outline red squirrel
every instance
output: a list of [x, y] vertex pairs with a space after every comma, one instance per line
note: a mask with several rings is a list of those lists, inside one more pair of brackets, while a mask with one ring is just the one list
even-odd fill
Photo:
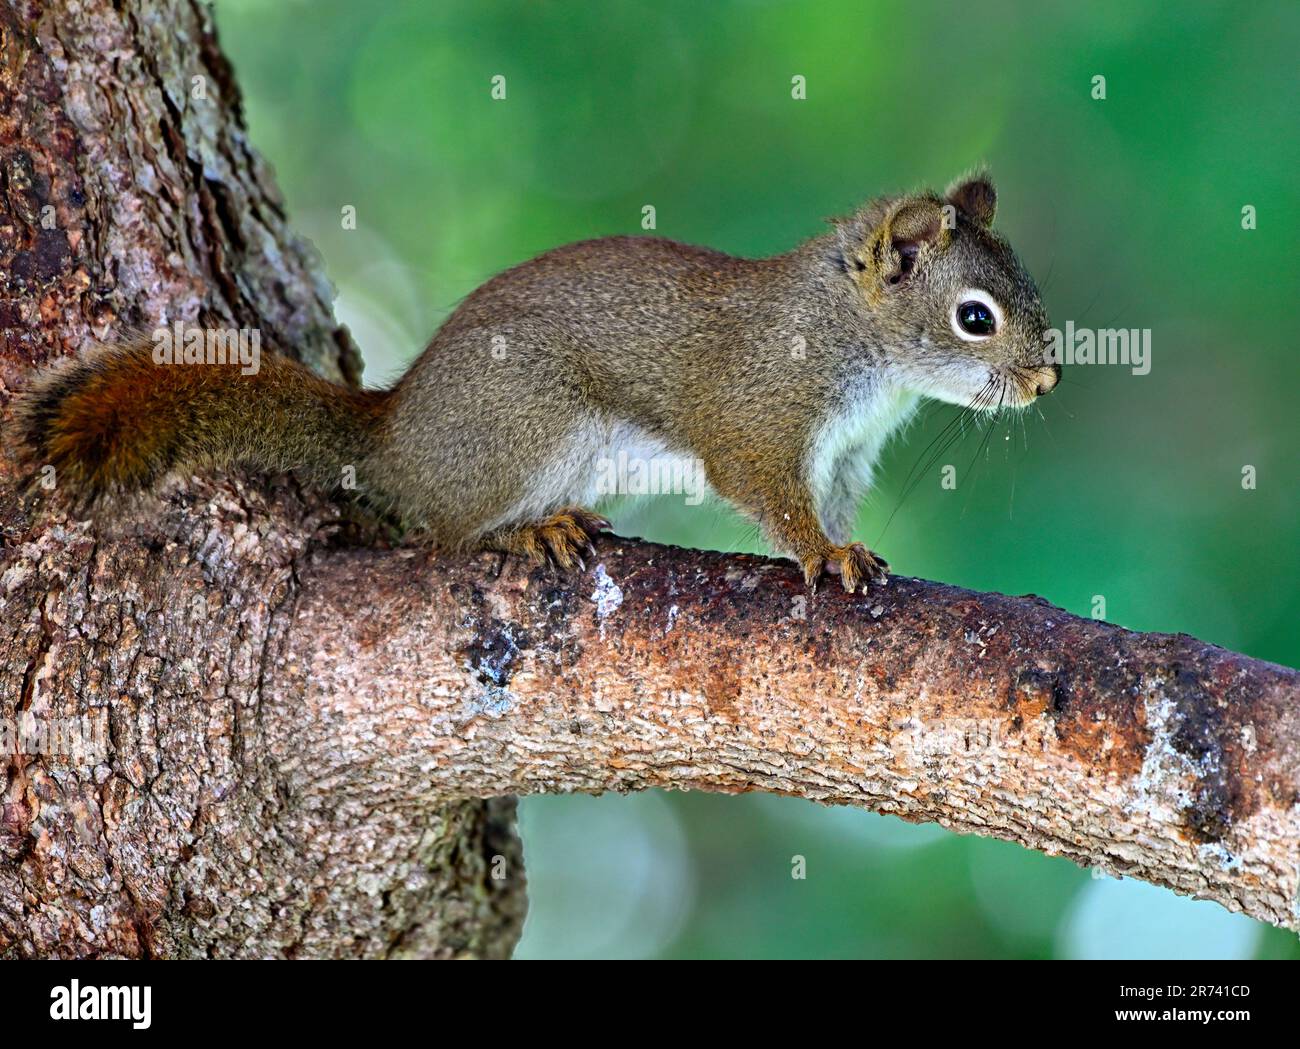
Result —
[[1006, 241], [992, 229], [997, 193], [987, 176], [975, 175], [935, 192], [880, 197], [787, 254], [752, 260], [654, 237], [608, 237], [558, 247], [491, 278], [461, 302], [403, 377], [388, 390], [359, 390], [330, 383], [283, 356], [268, 353], [254, 375], [232, 365], [157, 366], [148, 339], [99, 350], [38, 377], [18, 407], [22, 434], [36, 462], [55, 467], [59, 481], [90, 502], [153, 488], [170, 472], [238, 463], [265, 470], [300, 469], [317, 483], [336, 487], [348, 465], [368, 498], [441, 546], [502, 551], [570, 568], [608, 523], [592, 510], [599, 464], [629, 447], [700, 460], [710, 487], [758, 523], [774, 548], [797, 559], [810, 586], [829, 567], [849, 591], [885, 581], [888, 565], [849, 534], [883, 445], [925, 396], [980, 409], [1025, 405], [1054, 388], [1061, 371], [1045, 357], [1047, 319], [1035, 285]]

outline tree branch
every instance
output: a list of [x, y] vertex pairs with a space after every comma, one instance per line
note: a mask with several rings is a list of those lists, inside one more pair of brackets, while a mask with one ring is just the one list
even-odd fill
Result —
[[331, 752], [382, 764], [396, 789], [465, 797], [666, 787], [735, 793], [762, 790], [863, 807], [990, 836], [1209, 899], [1280, 926], [1296, 929], [1300, 848], [1300, 674], [1178, 635], [1144, 634], [1073, 616], [1037, 598], [1012, 598], [896, 576], [885, 589], [853, 597], [830, 585], [809, 601], [793, 566], [748, 556], [695, 552], [606, 537], [586, 574], [570, 584], [511, 563], [493, 580], [494, 558], [432, 561], [414, 551], [338, 551], [304, 569], [294, 621], [275, 669], [278, 687], [303, 705], [298, 762], [316, 764]]

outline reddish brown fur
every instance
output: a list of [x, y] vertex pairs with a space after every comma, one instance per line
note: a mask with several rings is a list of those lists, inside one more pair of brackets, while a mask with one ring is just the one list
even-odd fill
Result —
[[150, 340], [138, 338], [121, 346], [99, 349], [37, 377], [20, 403], [18, 421], [32, 467], [54, 466], [57, 488], [70, 490], [79, 502], [94, 503], [106, 496], [148, 490], [170, 471], [241, 462], [264, 470], [307, 468], [327, 483], [337, 483], [342, 466], [369, 455], [385, 413], [387, 394], [349, 390], [324, 381], [300, 365], [272, 352], [262, 355], [258, 372], [244, 375], [239, 364], [156, 364]]
[[[1032, 281], [1004, 240], [991, 230], [997, 192], [980, 174], [938, 193], [877, 198], [821, 236], [772, 259], [745, 259], [653, 237], [612, 237], [563, 246], [495, 276], [465, 298], [392, 392], [367, 392], [334, 385], [269, 352], [254, 376], [237, 366], [155, 364], [147, 340], [93, 353], [36, 381], [20, 408], [24, 436], [37, 466], [47, 464], [83, 499], [152, 488], [168, 472], [239, 463], [265, 470], [303, 469], [324, 486], [354, 475], [360, 495], [446, 546], [497, 549], [574, 565], [603, 521], [580, 507], [599, 498], [598, 465], [627, 450], [699, 461], [712, 488], [761, 525], [772, 545], [798, 560], [810, 582], [829, 564], [849, 589], [885, 579], [886, 563], [850, 540], [857, 509], [884, 441], [903, 424], [920, 396], [935, 396], [977, 411], [1026, 402], [1055, 386], [1060, 370], [1043, 357], [1046, 316]], [[999, 331], [973, 342], [955, 328], [958, 304], [972, 288], [1000, 305]]]

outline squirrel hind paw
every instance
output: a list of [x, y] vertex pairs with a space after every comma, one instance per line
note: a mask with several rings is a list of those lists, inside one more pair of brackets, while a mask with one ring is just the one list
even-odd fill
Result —
[[579, 507], [570, 507], [559, 511], [540, 521], [495, 533], [483, 541], [484, 548], [525, 557], [534, 564], [549, 564], [566, 571], [576, 567], [585, 570], [585, 558], [595, 554], [594, 538], [601, 532], [610, 528], [610, 522], [602, 516]]

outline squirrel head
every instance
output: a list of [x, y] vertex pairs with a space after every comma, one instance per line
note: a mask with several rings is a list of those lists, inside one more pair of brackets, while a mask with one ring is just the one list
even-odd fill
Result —
[[841, 268], [856, 285], [856, 294], [873, 330], [883, 336], [883, 351], [906, 385], [930, 397], [981, 409], [1026, 405], [1058, 384], [1060, 368], [1046, 360], [1048, 320], [1036, 286], [1005, 239], [991, 229], [998, 196], [989, 176], [979, 173], [954, 182], [942, 197], [929, 193], [877, 199], [837, 226]]

